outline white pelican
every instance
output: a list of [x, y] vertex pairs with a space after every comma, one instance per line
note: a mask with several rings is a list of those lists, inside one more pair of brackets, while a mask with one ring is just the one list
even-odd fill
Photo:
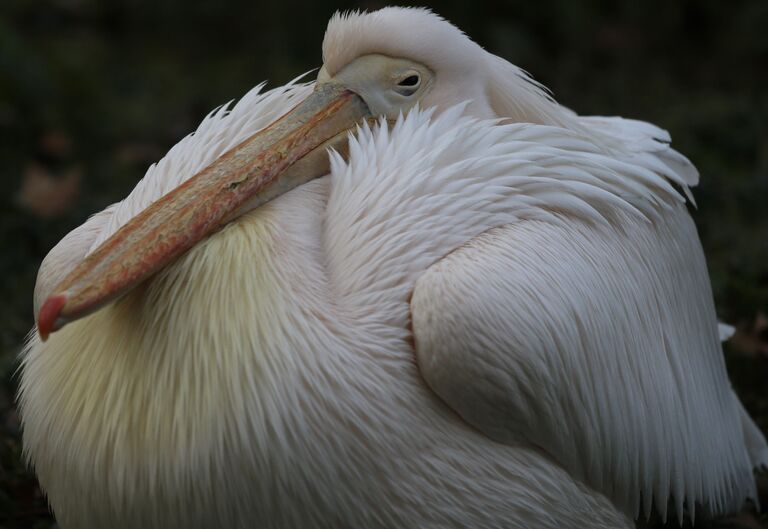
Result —
[[558, 104], [520, 69], [485, 51], [448, 22], [426, 10], [390, 8], [368, 14], [335, 15], [323, 41], [324, 64], [314, 85], [294, 83], [262, 94], [257, 87], [231, 109], [216, 110], [152, 168], [127, 198], [91, 218], [54, 248], [42, 264], [35, 294], [39, 332], [24, 350], [20, 396], [25, 448], [62, 528], [395, 528], [630, 527], [653, 511], [676, 517], [728, 513], [756, 495], [752, 467], [768, 462], [765, 440], [742, 407], [727, 379], [704, 256], [684, 199], [699, 177], [689, 161], [670, 147], [667, 133], [648, 123], [617, 118], [581, 117]]

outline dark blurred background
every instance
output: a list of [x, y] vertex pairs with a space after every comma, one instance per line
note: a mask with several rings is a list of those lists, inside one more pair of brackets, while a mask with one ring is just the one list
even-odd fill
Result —
[[[321, 64], [320, 47], [327, 19], [336, 9], [383, 7], [385, 2], [276, 1], [90, 0], [0, 0], [0, 315], [0, 529], [56, 527], [34, 479], [21, 462], [19, 420], [14, 407], [16, 357], [32, 322], [32, 293], [39, 261], [62, 236], [85, 220], [88, 215], [125, 196], [149, 166], [195, 126], [209, 110], [238, 97], [263, 79], [274, 87]], [[768, 431], [768, 76], [768, 0], [629, 1], [517, 0], [444, 1], [429, 4], [486, 48], [524, 68], [553, 90], [557, 100], [583, 114], [621, 115], [651, 121], [671, 131], [675, 146], [693, 160], [703, 175], [695, 194], [700, 208], [693, 211], [708, 259], [719, 316], [739, 329], [725, 350], [735, 388], [764, 431]], [[746, 527], [761, 527], [757, 516], [741, 515]]]

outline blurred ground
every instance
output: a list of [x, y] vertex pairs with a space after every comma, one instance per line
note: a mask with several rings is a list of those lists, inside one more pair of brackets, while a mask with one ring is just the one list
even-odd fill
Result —
[[[208, 110], [239, 96], [262, 79], [278, 85], [320, 64], [320, 45], [326, 20], [335, 9], [381, 7], [383, 2], [280, 1], [236, 0], [230, 2], [163, 0], [2, 0], [0, 7], [0, 273], [0, 493], [0, 529], [54, 527], [35, 481], [20, 462], [19, 421], [14, 409], [16, 355], [32, 322], [31, 297], [37, 266], [49, 248], [87, 216], [124, 196], [152, 162], [192, 129]], [[676, 147], [695, 161], [702, 173], [702, 184], [695, 191], [699, 207], [694, 213], [706, 251], [720, 317], [739, 328], [726, 353], [734, 386], [764, 431], [768, 431], [768, 82], [768, 2], [761, 0], [726, 2], [707, 0], [629, 2], [551, 0], [536, 2], [513, 0], [503, 2], [446, 0], [431, 3], [434, 10], [453, 21], [486, 48], [520, 65], [553, 90], [558, 100], [584, 114], [616, 114], [652, 121], [671, 131]], [[761, 527], [755, 517], [745, 514], [736, 523], [743, 527]]]

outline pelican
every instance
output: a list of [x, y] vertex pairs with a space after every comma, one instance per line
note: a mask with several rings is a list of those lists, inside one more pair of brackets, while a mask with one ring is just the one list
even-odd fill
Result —
[[96, 214], [56, 245], [41, 265], [35, 292], [36, 329], [23, 352], [19, 398], [26, 451], [62, 529], [145, 528], [630, 528], [653, 513], [683, 520], [729, 513], [755, 497], [754, 468], [768, 463], [766, 440], [746, 413], [727, 379], [704, 254], [687, 207], [699, 175], [688, 160], [670, 147], [668, 133], [649, 123], [610, 117], [582, 117], [560, 105], [524, 71], [484, 50], [444, 19], [425, 9], [386, 8], [376, 12], [337, 14], [330, 19], [323, 44], [323, 64], [314, 83], [296, 82], [265, 92], [260, 85], [231, 107], [215, 110], [146, 174], [127, 198]]

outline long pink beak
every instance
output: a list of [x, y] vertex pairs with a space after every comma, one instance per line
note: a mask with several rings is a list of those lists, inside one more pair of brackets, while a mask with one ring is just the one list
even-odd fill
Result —
[[348, 129], [372, 115], [366, 104], [357, 94], [340, 85], [330, 82], [317, 86], [313, 94], [270, 126], [257, 133], [223, 155], [206, 168], [155, 202], [121, 228], [73, 269], [43, 303], [37, 316], [38, 331], [43, 340], [68, 323], [93, 312], [123, 295], [173, 261], [201, 240], [244, 213], [257, 207], [305, 182], [327, 173], [328, 165], [326, 151], [328, 147], [344, 147]]

